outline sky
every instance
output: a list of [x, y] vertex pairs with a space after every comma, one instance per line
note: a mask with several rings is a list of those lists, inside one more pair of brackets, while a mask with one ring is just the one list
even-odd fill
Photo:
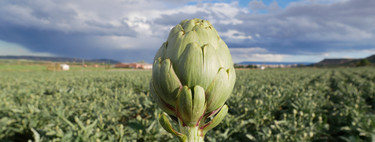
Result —
[[239, 0], [235, 1], [223, 0], [124, 0], [66, 0], [62, 1], [50, 0], [35, 0], [31, 1], [17, 0], [0, 0], [0, 55], [25, 55], [71, 57], [90, 59], [113, 59], [125, 62], [132, 62], [143, 61], [151, 63], [156, 52], [167, 39], [170, 29], [184, 19], [199, 18], [209, 20], [230, 49], [234, 62], [250, 61], [317, 62], [325, 58], [362, 58], [375, 54], [375, 5], [375, 0]]

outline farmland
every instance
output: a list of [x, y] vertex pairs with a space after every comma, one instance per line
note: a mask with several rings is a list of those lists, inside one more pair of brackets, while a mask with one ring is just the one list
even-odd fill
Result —
[[[29, 140], [52, 141], [176, 141], [178, 140], [162, 129], [156, 118], [161, 111], [149, 96], [149, 81], [151, 77], [151, 71], [105, 71], [105, 70], [54, 72], [37, 70], [25, 72], [15, 71], [0, 71], [0, 141], [25, 141]], [[237, 70], [237, 81], [232, 95], [227, 102], [229, 109], [228, 114], [221, 124], [206, 134], [206, 141], [363, 141], [375, 140], [375, 69], [371, 66], [361, 68], [308, 68], [252, 70]]]

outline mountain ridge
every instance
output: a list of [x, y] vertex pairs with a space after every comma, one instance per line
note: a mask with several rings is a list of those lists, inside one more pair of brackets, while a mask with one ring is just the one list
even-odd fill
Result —
[[361, 61], [366, 60], [370, 62], [368, 63], [375, 64], [375, 54], [372, 55], [365, 58], [326, 58], [321, 61], [317, 63], [313, 64], [313, 66], [319, 66], [317, 67], [324, 66], [358, 66]]

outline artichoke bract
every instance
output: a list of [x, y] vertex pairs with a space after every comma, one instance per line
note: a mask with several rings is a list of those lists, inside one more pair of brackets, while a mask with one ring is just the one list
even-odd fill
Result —
[[[231, 55], [229, 50], [226, 44], [220, 37], [215, 29], [208, 21], [199, 19], [183, 20], [170, 31], [167, 41], [163, 43], [154, 58], [152, 73], [152, 78], [150, 82], [150, 88], [152, 96], [159, 106], [165, 113], [160, 114], [159, 122], [169, 132], [179, 137], [180, 141], [202, 141], [206, 132], [219, 124], [229, 109], [225, 104], [233, 89], [236, 77]], [[177, 119], [180, 131], [175, 131], [167, 118], [167, 115]]]

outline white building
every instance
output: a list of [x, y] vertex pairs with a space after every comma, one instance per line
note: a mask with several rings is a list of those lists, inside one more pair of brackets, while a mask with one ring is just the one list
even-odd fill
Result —
[[60, 66], [61, 70], [62, 70], [66, 71], [70, 69], [70, 66], [66, 64], [60, 64]]
[[143, 64], [142, 68], [145, 69], [152, 69], [152, 64]]

